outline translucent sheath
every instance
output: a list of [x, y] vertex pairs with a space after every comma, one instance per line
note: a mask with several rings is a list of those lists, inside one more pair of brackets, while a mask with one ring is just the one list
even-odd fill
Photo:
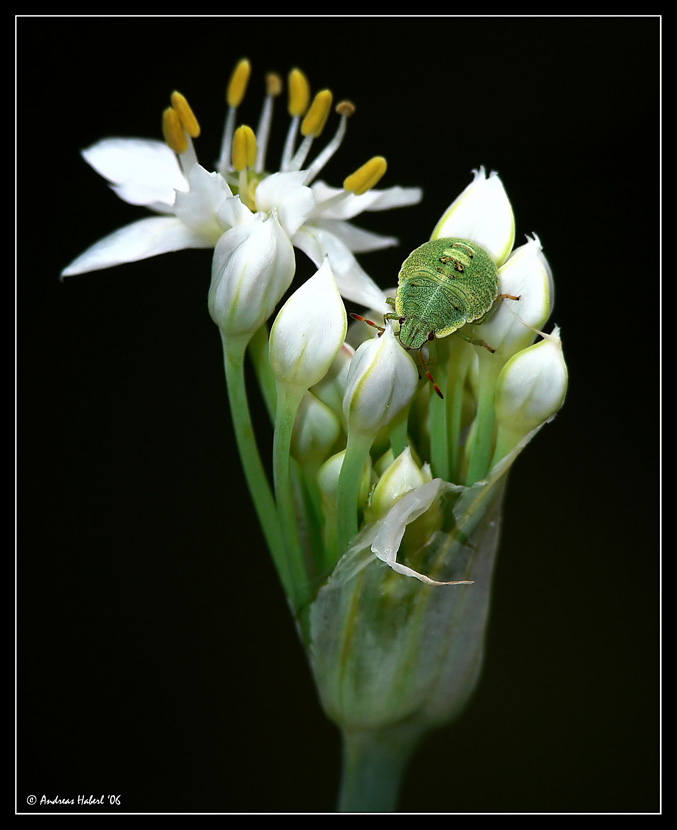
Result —
[[[408, 759], [419, 740], [429, 730], [449, 722], [460, 713], [473, 693], [481, 672], [490, 607], [493, 573], [499, 542], [503, 496], [511, 463], [536, 432], [532, 432], [493, 469], [489, 478], [468, 488], [437, 479], [437, 496], [406, 527], [396, 558], [434, 581], [435, 585], [400, 575], [374, 555], [381, 542], [378, 526], [364, 528], [311, 605], [309, 654], [315, 678], [326, 713], [341, 728], [344, 740], [344, 776], [339, 811], [374, 811], [391, 809]], [[371, 780], [370, 787], [350, 789], [359, 769]], [[384, 765], [378, 760], [387, 745], [389, 762]], [[442, 584], [450, 580], [472, 580], [472, 584]]]

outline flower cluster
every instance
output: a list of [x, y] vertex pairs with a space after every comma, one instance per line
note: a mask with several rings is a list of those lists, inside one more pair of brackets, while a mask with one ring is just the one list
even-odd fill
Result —
[[[519, 452], [559, 410], [566, 394], [567, 374], [558, 327], [544, 333], [555, 300], [552, 275], [537, 236], [516, 247], [514, 213], [500, 178], [482, 169], [442, 216], [429, 238], [470, 241], [485, 251], [497, 268], [499, 286], [491, 312], [441, 338], [434, 329], [416, 356], [403, 347], [399, 334], [405, 319], [391, 311], [394, 286], [386, 293], [363, 271], [354, 254], [390, 246], [397, 240], [358, 229], [351, 220], [361, 212], [415, 204], [421, 195], [417, 188], [374, 189], [387, 169], [383, 157], [373, 158], [335, 189], [316, 178], [341, 144], [353, 106], [340, 102], [336, 132], [311, 161], [311, 151], [324, 129], [333, 105], [330, 90], [321, 90], [311, 102], [307, 80], [298, 69], [288, 75], [290, 127], [277, 173], [265, 167], [274, 102], [281, 92], [281, 78], [270, 74], [258, 130], [237, 123], [237, 112], [249, 80], [249, 62], [241, 61], [228, 86], [226, 124], [216, 171], [199, 165], [194, 145], [201, 129], [185, 98], [175, 92], [163, 117], [164, 141], [105, 139], [82, 154], [124, 200], [161, 214], [137, 221], [97, 243], [62, 272], [68, 276], [187, 247], [214, 248], [208, 309], [220, 332], [232, 419], [245, 476], [264, 535], [300, 632], [326, 712], [341, 728], [346, 743], [342, 810], [390, 809], [404, 762], [422, 733], [456, 715], [472, 692], [480, 669], [503, 494], [508, 473]], [[248, 353], [273, 425], [272, 481], [258, 450], [249, 409], [244, 357]], [[310, 257], [318, 271], [278, 308], [296, 273], [296, 248]], [[343, 297], [361, 305], [365, 313], [349, 327]]]
[[[185, 248], [216, 248], [214, 271], [216, 282], [229, 282], [224, 309], [213, 301], [211, 310], [220, 320], [234, 312], [229, 301], [244, 278], [230, 276], [234, 268], [246, 261], [250, 275], [258, 269], [265, 271], [273, 260], [281, 261], [266, 283], [272, 303], [265, 304], [265, 320], [292, 280], [294, 263], [290, 245], [304, 252], [319, 267], [327, 255], [344, 298], [378, 308], [383, 303], [383, 293], [357, 262], [355, 254], [393, 246], [398, 240], [355, 227], [351, 220], [365, 211], [377, 211], [414, 204], [422, 198], [419, 188], [374, 189], [386, 169], [385, 159], [377, 156], [345, 179], [343, 188], [331, 187], [317, 178], [341, 144], [354, 108], [349, 101], [340, 101], [335, 108], [340, 120], [334, 134], [312, 161], [307, 163], [325, 128], [332, 109], [332, 92], [321, 89], [311, 101], [309, 83], [299, 68], [290, 71], [288, 105], [290, 123], [279, 170], [271, 173], [265, 165], [275, 100], [282, 93], [282, 80], [273, 72], [266, 78], [266, 94], [256, 133], [246, 124], [237, 125], [237, 113], [249, 83], [250, 66], [246, 58], [237, 64], [227, 88], [228, 108], [217, 169], [211, 172], [198, 163], [195, 141], [201, 133], [197, 118], [182, 93], [174, 92], [162, 120], [165, 141], [146, 139], [107, 138], [82, 151], [83, 158], [108, 181], [120, 199], [160, 214], [133, 222], [97, 242], [63, 270], [62, 276], [72, 276]], [[247, 284], [247, 302], [255, 302]], [[249, 251], [258, 251], [261, 255], [252, 259]], [[262, 261], [262, 251], [267, 251], [267, 262]]]

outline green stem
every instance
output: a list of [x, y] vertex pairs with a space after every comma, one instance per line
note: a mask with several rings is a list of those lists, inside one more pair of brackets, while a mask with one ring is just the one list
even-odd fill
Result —
[[390, 434], [390, 443], [394, 458], [397, 458], [406, 448], [408, 444], [408, 408], [404, 408], [394, 421]]
[[495, 420], [494, 413], [494, 399], [495, 381], [500, 367], [497, 361], [490, 363], [493, 355], [480, 353], [478, 405], [473, 443], [470, 455], [468, 470], [465, 483], [469, 486], [484, 478], [488, 472], [493, 450]]
[[449, 454], [448, 435], [446, 426], [447, 418], [446, 411], [448, 404], [447, 399], [440, 399], [438, 395], [433, 392], [430, 397], [429, 410], [430, 442], [430, 449], [431, 465], [434, 476], [439, 477], [449, 482]]
[[341, 786], [337, 810], [343, 813], [396, 812], [400, 788], [408, 762], [420, 735], [419, 728], [399, 726], [376, 730], [343, 732], [343, 762]]
[[433, 475], [449, 481], [449, 450], [446, 423], [447, 418], [446, 413], [448, 404], [447, 391], [447, 373], [445, 368], [448, 357], [448, 345], [445, 341], [435, 340], [430, 343], [430, 366], [434, 367], [435, 381], [443, 397], [439, 396], [436, 391], [430, 391], [429, 410], [430, 452], [430, 459]]
[[276, 381], [269, 364], [268, 347], [268, 326], [264, 323], [253, 335], [248, 345], [248, 351], [256, 374], [258, 385], [261, 391], [263, 399], [271, 421], [274, 422], [276, 405]]
[[231, 416], [239, 453], [249, 491], [266, 541], [284, 589], [288, 596], [292, 586], [284, 548], [282, 532], [278, 518], [277, 507], [259, 453], [248, 404], [244, 372], [244, 357], [247, 346], [247, 338], [235, 338], [227, 339], [222, 336], [224, 363]]
[[300, 541], [294, 494], [295, 490], [292, 482], [290, 464], [292, 432], [298, 409], [306, 390], [302, 387], [280, 382], [277, 385], [277, 401], [273, 448], [273, 476], [279, 516], [286, 548], [293, 593], [288, 595], [293, 605], [297, 610], [309, 597], [308, 590], [310, 581], [305, 564], [303, 548]]
[[352, 538], [357, 534], [358, 526], [358, 501], [363, 472], [373, 440], [373, 436], [349, 431], [345, 453], [339, 476], [337, 496], [337, 552], [339, 557], [345, 553]]
[[491, 461], [490, 470], [510, 452], [515, 448], [524, 435], [520, 433], [514, 433], [506, 429], [499, 428], [497, 431], [496, 443]]
[[447, 426], [449, 461], [448, 471], [449, 475], [448, 482], [458, 482], [460, 466], [462, 420], [466, 374], [469, 366], [469, 349], [458, 337], [452, 347], [447, 369]]

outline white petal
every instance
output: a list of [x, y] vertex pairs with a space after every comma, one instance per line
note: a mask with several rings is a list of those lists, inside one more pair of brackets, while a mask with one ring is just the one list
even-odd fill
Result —
[[306, 225], [295, 234], [292, 240], [293, 244], [303, 251], [319, 268], [325, 256], [327, 255], [340, 292], [344, 298], [363, 306], [384, 312], [390, 308], [385, 302], [385, 294], [360, 266], [348, 248], [338, 237], [326, 230], [318, 227], [310, 227]]
[[217, 219], [220, 225], [226, 230], [240, 225], [246, 224], [252, 221], [256, 214], [241, 202], [240, 195], [228, 197], [221, 205], [217, 212]]
[[503, 263], [511, 251], [515, 233], [513, 211], [502, 183], [497, 174], [492, 172], [488, 178], [483, 167], [475, 173], [475, 179], [448, 208], [433, 231], [432, 238], [455, 237], [472, 241], [484, 248], [499, 266]]
[[[348, 194], [341, 188], [333, 188], [320, 180], [312, 185], [317, 205], [312, 215], [328, 219], [349, 219], [365, 211], [376, 211], [407, 206], [418, 203], [422, 197], [422, 190], [418, 188], [405, 188], [397, 186], [381, 190], [373, 189], [361, 195]], [[334, 199], [339, 195], [346, 195], [341, 199]]]
[[197, 235], [174, 217], [149, 217], [123, 227], [97, 242], [62, 271], [62, 276], [70, 276], [106, 268], [151, 257], [163, 253], [190, 248], [212, 247], [202, 236]]
[[153, 140], [139, 139], [110, 138], [102, 140], [82, 151], [83, 157], [97, 172], [108, 180], [119, 197], [128, 203], [147, 206], [157, 206], [157, 209], [171, 209], [174, 203], [175, 191], [188, 190], [188, 184], [181, 170], [176, 156], [165, 143]]
[[342, 241], [352, 253], [363, 253], [392, 247], [398, 244], [398, 238], [386, 236], [357, 227], [346, 221], [338, 220], [326, 220], [313, 221], [314, 226], [328, 231]]
[[180, 192], [176, 193], [175, 214], [180, 220], [193, 231], [202, 236], [214, 245], [225, 229], [217, 219], [218, 210], [233, 194], [224, 178], [218, 172], [211, 173], [196, 163], [191, 170], [189, 176], [190, 191], [186, 192]]
[[262, 180], [257, 186], [255, 196], [257, 210], [267, 213], [276, 208], [278, 219], [282, 227], [290, 238], [301, 227], [310, 214], [315, 204], [315, 200], [311, 189], [303, 184], [305, 176], [304, 171], [275, 173]]

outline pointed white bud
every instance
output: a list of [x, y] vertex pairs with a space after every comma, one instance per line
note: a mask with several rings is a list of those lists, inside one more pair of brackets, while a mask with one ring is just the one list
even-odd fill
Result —
[[568, 375], [559, 334], [559, 327], [555, 327], [552, 333], [533, 345], [519, 352], [508, 361], [500, 373], [495, 389], [495, 412], [498, 425], [497, 454], [496, 460], [504, 455], [531, 431], [553, 417], [563, 404], [568, 384]]
[[[335, 510], [340, 472], [347, 452], [342, 450], [329, 458], [321, 467], [317, 474], [318, 485], [325, 504], [329, 510]], [[358, 506], [366, 503], [371, 487], [372, 472], [371, 459], [367, 456], [361, 478], [358, 497]]]
[[326, 374], [344, 341], [347, 328], [347, 318], [345, 309], [327, 258], [317, 272], [294, 292], [279, 312], [271, 329], [269, 345], [269, 357], [271, 368], [277, 379], [307, 389], [319, 382]]
[[413, 359], [401, 346], [393, 332], [392, 326], [388, 325], [382, 335], [363, 342], [356, 351], [349, 370], [346, 391], [343, 402], [343, 408], [349, 431], [354, 430], [363, 434], [376, 435], [381, 428], [387, 424], [405, 407], [409, 404], [416, 390], [418, 379], [418, 373]]
[[415, 489], [430, 480], [430, 475], [425, 473], [415, 462], [412, 456], [411, 449], [408, 445], [382, 474], [373, 492], [370, 507], [372, 520], [382, 518], [399, 499], [408, 492]]
[[487, 178], [485, 170], [482, 166], [478, 171], [473, 171], [474, 179], [446, 210], [433, 232], [431, 239], [455, 237], [472, 241], [481, 246], [491, 257], [498, 266], [506, 260], [514, 244], [515, 226], [513, 211], [505, 189], [498, 175], [492, 172]]
[[319, 383], [312, 387], [311, 392], [335, 413], [341, 422], [344, 423], [342, 403], [345, 392], [350, 364], [354, 355], [354, 350], [348, 343], [344, 342], [336, 356], [328, 371]]
[[310, 393], [305, 393], [295, 419], [292, 437], [292, 453], [296, 459], [314, 469], [320, 465], [330, 454], [340, 434], [341, 426], [338, 419], [332, 410]]
[[531, 344], [550, 316], [554, 305], [554, 284], [550, 267], [542, 251], [540, 241], [535, 235], [527, 243], [515, 249], [499, 270], [500, 288], [501, 293], [519, 297], [518, 301], [507, 298], [500, 301], [488, 320], [477, 327], [477, 334], [506, 358]]

